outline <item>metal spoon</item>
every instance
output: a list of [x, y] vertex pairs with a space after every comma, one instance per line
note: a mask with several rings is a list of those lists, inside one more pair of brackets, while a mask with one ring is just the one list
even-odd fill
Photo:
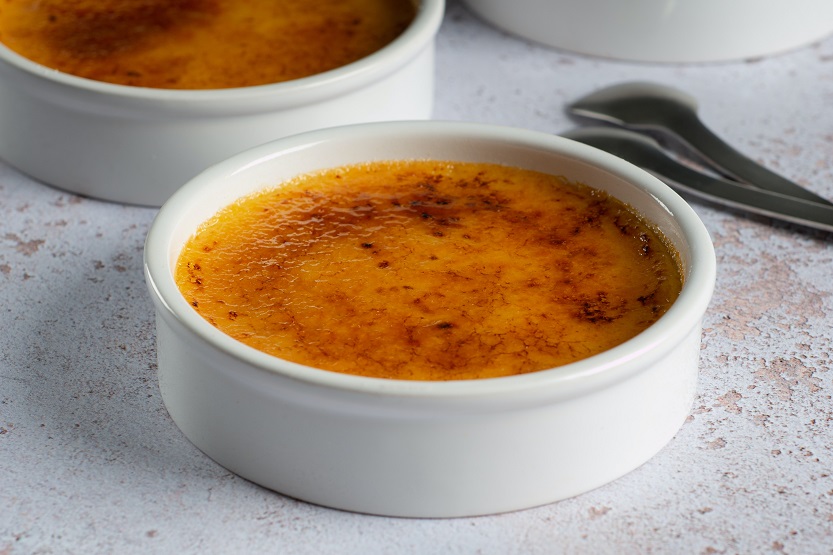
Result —
[[607, 127], [585, 127], [566, 132], [562, 136], [590, 145], [620, 157], [656, 175], [674, 188], [717, 203], [773, 218], [827, 231], [833, 231], [833, 206], [797, 198], [779, 193], [760, 189], [703, 174], [688, 167], [669, 156], [656, 141], [641, 134], [626, 130]]
[[569, 106], [568, 111], [575, 115], [611, 123], [635, 130], [660, 132], [682, 142], [699, 155], [719, 173], [732, 179], [750, 184], [759, 188], [824, 204], [833, 204], [828, 200], [765, 168], [739, 152], [712, 132], [702, 123], [697, 114], [697, 103], [692, 97], [676, 89], [651, 83], [634, 82], [615, 85], [590, 94]]

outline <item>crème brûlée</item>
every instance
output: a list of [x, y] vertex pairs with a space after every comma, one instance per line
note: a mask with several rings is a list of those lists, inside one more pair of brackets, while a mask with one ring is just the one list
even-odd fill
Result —
[[131, 86], [176, 89], [221, 89], [283, 82], [313, 75], [350, 64], [379, 50], [397, 38], [415, 18], [417, 8], [411, 0], [167, 0], [0, 0], [0, 42], [19, 54], [47, 67], [84, 78]]
[[621, 344], [655, 323], [676, 299], [683, 285], [678, 255], [656, 228], [620, 201], [600, 191], [544, 173], [493, 164], [403, 160], [354, 165], [302, 176], [229, 205], [201, 226], [180, 252], [174, 276], [183, 295], [203, 318], [233, 338], [276, 357], [325, 370], [373, 377], [410, 380], [460, 380], [507, 376], [549, 369], [583, 359]]

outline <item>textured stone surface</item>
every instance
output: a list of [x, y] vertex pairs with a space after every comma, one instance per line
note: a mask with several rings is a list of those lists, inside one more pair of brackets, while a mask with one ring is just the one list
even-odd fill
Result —
[[[717, 291], [704, 323], [700, 390], [689, 419], [672, 442], [647, 464], [612, 484], [578, 497], [528, 511], [470, 519], [436, 520], [389, 519], [333, 511], [283, 497], [239, 479], [205, 457], [185, 440], [164, 411], [156, 384], [153, 310], [143, 282], [141, 259], [144, 236], [156, 211], [84, 199], [44, 186], [0, 163], [0, 550], [0, 554], [118, 552], [441, 553], [801, 553], [833, 553], [833, 278], [833, 236], [691, 201], [714, 238], [718, 261]], [[589, 91], [618, 81], [644, 79], [682, 87], [698, 98], [707, 124], [743, 151], [819, 193], [833, 198], [833, 38], [777, 57], [732, 63], [682, 66], [623, 63], [583, 57], [527, 43], [486, 26], [455, 2], [451, 2], [438, 42], [436, 118], [500, 123], [557, 133], [575, 125], [563, 114], [565, 103]]]

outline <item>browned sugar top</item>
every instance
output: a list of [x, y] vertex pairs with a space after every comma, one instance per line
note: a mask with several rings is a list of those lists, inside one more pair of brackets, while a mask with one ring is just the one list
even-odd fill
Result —
[[183, 249], [176, 268], [176, 280], [184, 296], [202, 316], [225, 333], [253, 347], [282, 358], [318, 368], [359, 375], [412, 380], [459, 380], [513, 375], [555, 367], [596, 354], [628, 340], [655, 322], [677, 298], [682, 284], [676, 253], [669, 249], [665, 240], [628, 207], [603, 193], [544, 174], [498, 165], [428, 161], [398, 161], [348, 167], [302, 177], [234, 204], [203, 225]]
[[177, 0], [0, 0], [0, 41], [23, 56], [48, 67], [86, 78], [124, 85], [176, 89], [219, 89], [282, 82], [316, 74], [345, 65], [370, 55], [398, 37], [415, 17], [416, 9], [410, 0]]

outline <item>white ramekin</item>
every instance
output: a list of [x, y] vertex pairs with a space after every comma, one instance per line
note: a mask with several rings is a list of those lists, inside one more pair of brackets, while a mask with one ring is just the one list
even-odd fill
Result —
[[[616, 157], [570, 140], [537, 132], [485, 125], [428, 121], [375, 123], [316, 131], [262, 145], [216, 165], [186, 184], [162, 207], [148, 234], [145, 252], [146, 280], [157, 311], [158, 368], [161, 393], [170, 415], [191, 442], [222, 465], [247, 479], [290, 496], [331, 507], [376, 514], [417, 517], [447, 517], [502, 512], [539, 505], [579, 494], [617, 478], [644, 463], [671, 439], [689, 413], [696, 387], [702, 319], [713, 290], [716, 262], [710, 236], [689, 205], [656, 178]], [[182, 246], [201, 223], [234, 200], [302, 173], [362, 161], [415, 158], [503, 163], [557, 174], [609, 191], [659, 226], [680, 253], [686, 282], [679, 298], [657, 323], [627, 343], [577, 363], [521, 376], [452, 382], [421, 382], [375, 379], [328, 372], [280, 360], [233, 340], [199, 317], [179, 291], [172, 273]]]
[[713, 62], [746, 59], [779, 53], [811, 43], [833, 33], [833, 3], [829, 0], [713, 0], [516, 0], [510, 3], [503, 0], [464, 0], [471, 10], [495, 26], [526, 38], [551, 46], [602, 57], [637, 61], [671, 63]]
[[434, 88], [434, 39], [444, 15], [444, 0], [421, 0], [415, 21], [400, 37], [379, 51], [347, 66], [306, 78], [277, 84], [220, 90], [169, 90], [122, 86], [72, 76], [38, 65], [0, 44], [0, 130], [0, 158], [37, 179], [70, 192], [111, 201], [159, 207], [177, 187], [207, 167], [238, 152], [271, 140], [318, 128], [361, 122], [429, 118], [432, 112]]

